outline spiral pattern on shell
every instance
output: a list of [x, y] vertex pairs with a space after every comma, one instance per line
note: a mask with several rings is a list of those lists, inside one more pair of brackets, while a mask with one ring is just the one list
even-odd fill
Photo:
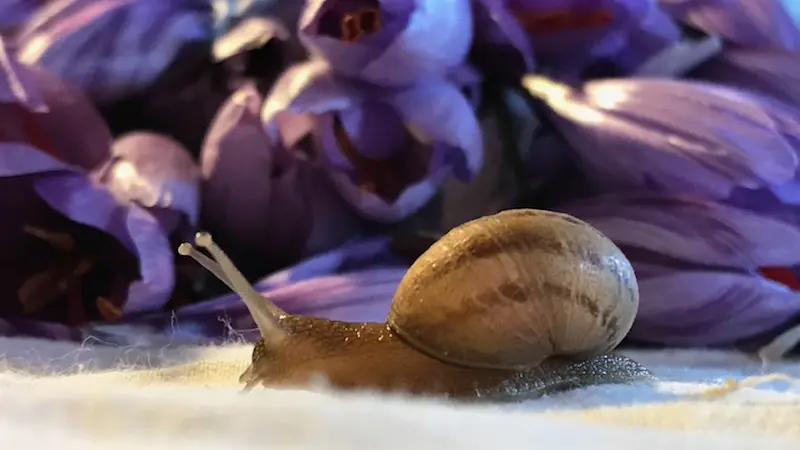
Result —
[[468, 222], [452, 230], [433, 245], [411, 266], [395, 294], [388, 321], [398, 335], [420, 351], [447, 362], [468, 366], [504, 369], [522, 369], [536, 366], [549, 357], [559, 356], [580, 359], [586, 359], [612, 351], [631, 329], [639, 304], [638, 285], [630, 262], [613, 242], [588, 224], [569, 215], [530, 209], [518, 209], [505, 211]]

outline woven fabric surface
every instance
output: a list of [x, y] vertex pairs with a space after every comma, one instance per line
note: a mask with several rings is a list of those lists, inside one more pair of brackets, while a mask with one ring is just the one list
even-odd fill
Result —
[[[457, 448], [461, 449], [524, 448], [618, 449], [622, 446], [657, 448], [800, 449], [800, 382], [800, 363], [786, 362], [766, 366], [750, 356], [716, 351], [671, 351], [625, 352], [651, 368], [660, 377], [657, 383], [628, 386], [597, 386], [513, 405], [466, 405], [363, 393], [262, 389], [243, 395], [237, 379], [248, 363], [251, 346], [237, 344], [221, 347], [114, 348], [20, 339], [0, 339], [0, 401], [0, 442], [13, 443], [15, 448], [119, 449], [134, 448], [164, 449], [184, 445], [193, 448], [358, 449]], [[787, 379], [755, 384], [750, 381], [766, 374], [783, 374]], [[720, 389], [729, 378], [746, 381], [736, 388]]]

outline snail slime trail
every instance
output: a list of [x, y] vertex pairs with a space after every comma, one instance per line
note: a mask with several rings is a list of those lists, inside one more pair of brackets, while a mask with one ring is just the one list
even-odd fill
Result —
[[191, 257], [222, 280], [243, 299], [262, 335], [252, 353], [252, 362], [240, 379], [248, 390], [260, 385], [310, 388], [322, 375], [333, 388], [367, 390], [472, 400], [513, 401], [533, 398], [560, 391], [599, 384], [645, 382], [654, 379], [649, 370], [625, 356], [610, 353], [629, 332], [638, 309], [639, 295], [636, 278], [628, 260], [610, 240], [588, 224], [564, 214], [528, 209], [515, 209], [476, 219], [451, 230], [420, 256], [409, 269], [396, 291], [386, 323], [352, 323], [288, 314], [256, 292], [207, 233], [197, 233], [194, 244], [207, 250], [211, 259], [187, 243], [181, 245], [178, 253]]

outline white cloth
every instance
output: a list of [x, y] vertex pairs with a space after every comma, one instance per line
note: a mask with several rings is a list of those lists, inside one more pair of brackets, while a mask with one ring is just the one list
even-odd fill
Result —
[[[764, 373], [760, 361], [735, 353], [689, 351], [625, 352], [654, 370], [662, 380], [652, 385], [591, 387], [516, 405], [466, 405], [364, 394], [262, 389], [243, 395], [237, 379], [249, 360], [251, 346], [143, 349], [95, 347], [31, 340], [0, 339], [0, 448], [21, 449], [51, 448], [56, 449], [266, 449], [482, 449], [547, 448], [595, 450], [629, 448], [682, 450], [695, 449], [800, 449], [800, 390], [790, 382], [773, 382], [745, 388], [711, 399], [697, 395], [731, 377], [742, 379]], [[800, 362], [768, 366], [768, 373], [781, 373], [800, 378]]]

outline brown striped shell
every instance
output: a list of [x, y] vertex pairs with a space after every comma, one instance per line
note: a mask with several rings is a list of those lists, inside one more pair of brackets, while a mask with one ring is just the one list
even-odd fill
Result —
[[631, 264], [615, 244], [593, 227], [569, 215], [530, 209], [510, 210], [468, 222], [452, 230], [433, 245], [411, 266], [396, 292], [388, 320], [389, 325], [412, 346], [443, 361], [474, 367], [520, 369], [535, 366], [553, 355], [584, 359], [606, 353], [615, 348], [631, 328], [639, 303], [638, 285]]

